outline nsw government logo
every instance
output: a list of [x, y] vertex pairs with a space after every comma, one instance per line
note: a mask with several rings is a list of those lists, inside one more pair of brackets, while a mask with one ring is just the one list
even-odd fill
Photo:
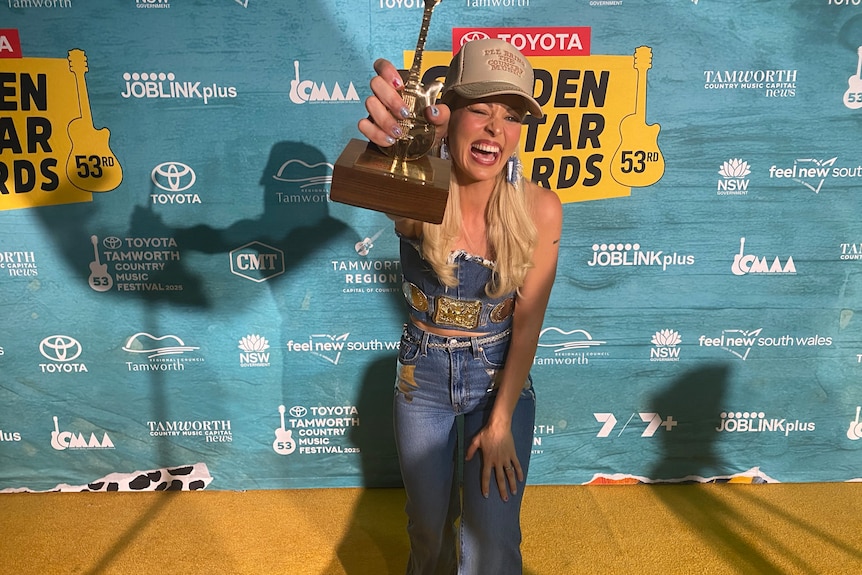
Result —
[[238, 343], [238, 348], [242, 351], [239, 355], [240, 367], [270, 367], [270, 362], [269, 343], [266, 338], [256, 334], [249, 334], [240, 339]]
[[724, 162], [718, 172], [723, 178], [718, 180], [717, 195], [748, 195], [748, 190], [749, 180], [746, 178], [751, 172], [747, 162], [739, 158], [735, 158]]
[[654, 346], [650, 351], [650, 361], [679, 361], [680, 348], [678, 346], [682, 341], [678, 332], [668, 329], [657, 331], [652, 337], [651, 342]]

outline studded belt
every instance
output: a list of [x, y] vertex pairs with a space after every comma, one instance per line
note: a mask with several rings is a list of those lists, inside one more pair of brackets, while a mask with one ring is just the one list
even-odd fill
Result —
[[486, 303], [480, 300], [468, 300], [452, 298], [445, 296], [430, 296], [426, 294], [417, 286], [410, 282], [403, 282], [402, 288], [405, 299], [412, 309], [418, 312], [427, 314], [430, 321], [439, 326], [455, 327], [463, 329], [475, 329], [490, 322], [496, 324], [501, 323], [510, 318], [514, 310], [514, 298], [510, 297], [500, 302], [494, 304]]
[[488, 345], [508, 338], [511, 333], [511, 329], [507, 329], [499, 333], [488, 336], [468, 339], [451, 338], [450, 340], [443, 342], [431, 342], [427, 343], [428, 348], [443, 349], [460, 349], [472, 347], [474, 342], [470, 339], [475, 339], [476, 345], [480, 346], [484, 345]]

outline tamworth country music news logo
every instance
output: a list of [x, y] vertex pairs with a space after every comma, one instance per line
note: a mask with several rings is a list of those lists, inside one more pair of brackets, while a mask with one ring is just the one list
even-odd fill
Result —
[[85, 77], [88, 71], [87, 57], [83, 50], [71, 48], [65, 58], [23, 58], [17, 30], [0, 28], [0, 56], [3, 60], [5, 96], [0, 103], [0, 211], [25, 208], [92, 201], [92, 194], [114, 190], [122, 181], [122, 168], [110, 145], [110, 131], [106, 128], [97, 128], [91, 110]]

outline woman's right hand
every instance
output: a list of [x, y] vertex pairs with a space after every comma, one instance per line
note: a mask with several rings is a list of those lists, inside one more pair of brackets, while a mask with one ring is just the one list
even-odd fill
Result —
[[[359, 121], [358, 128], [369, 140], [381, 147], [391, 146], [402, 135], [398, 121], [410, 116], [411, 111], [405, 104], [400, 93], [404, 88], [404, 82], [399, 72], [392, 63], [384, 59], [379, 59], [373, 64], [377, 75], [371, 81], [370, 86], [373, 94], [366, 99], [366, 106], [369, 116]], [[438, 127], [438, 137], [444, 133], [449, 119], [449, 108], [443, 104], [436, 104], [425, 108], [426, 121]]]

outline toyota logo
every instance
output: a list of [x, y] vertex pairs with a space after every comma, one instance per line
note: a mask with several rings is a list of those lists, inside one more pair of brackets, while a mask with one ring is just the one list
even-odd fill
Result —
[[472, 31], [463, 35], [460, 41], [460, 45], [462, 46], [471, 41], [491, 38], [485, 32], [479, 31]]
[[46, 358], [54, 361], [65, 362], [71, 361], [79, 357], [82, 352], [81, 344], [75, 339], [71, 337], [62, 335], [53, 335], [43, 339], [39, 346], [40, 353]]
[[122, 244], [122, 240], [114, 236], [111, 236], [104, 239], [102, 243], [106, 248], [110, 249], [115, 250], [120, 248]]
[[151, 178], [154, 184], [159, 188], [165, 191], [172, 192], [182, 192], [192, 187], [196, 180], [196, 175], [193, 169], [183, 163], [175, 162], [165, 162], [156, 166], [151, 173]]
[[289, 412], [291, 416], [296, 418], [300, 418], [304, 417], [307, 413], [307, 409], [302, 406], [295, 406], [290, 408]]

